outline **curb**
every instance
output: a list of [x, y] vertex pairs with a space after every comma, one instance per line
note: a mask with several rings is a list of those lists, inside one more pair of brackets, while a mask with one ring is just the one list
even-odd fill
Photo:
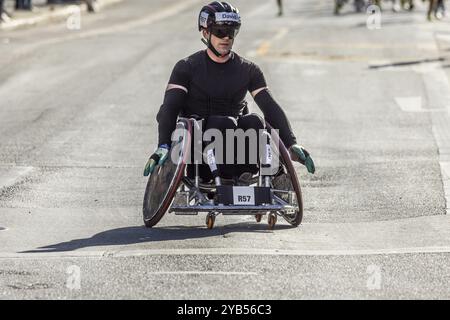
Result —
[[[81, 3], [83, 4], [75, 5], [75, 4], [63, 6], [62, 8], [56, 8], [53, 10], [44, 13], [38, 14], [34, 17], [24, 18], [15, 19], [13, 18], [9, 21], [0, 24], [0, 31], [4, 30], [8, 31], [24, 27], [28, 27], [32, 26], [46, 22], [55, 21], [60, 21], [65, 19], [77, 12], [87, 12], [87, 7], [85, 3]], [[123, 0], [97, 0], [96, 6], [99, 10], [111, 5], [118, 3], [123, 2]]]

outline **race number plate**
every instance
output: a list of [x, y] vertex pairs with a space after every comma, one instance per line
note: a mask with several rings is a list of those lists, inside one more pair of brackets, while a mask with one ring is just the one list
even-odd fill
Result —
[[255, 195], [254, 188], [252, 187], [239, 186], [237, 187], [233, 187], [233, 203], [236, 205], [255, 205]]

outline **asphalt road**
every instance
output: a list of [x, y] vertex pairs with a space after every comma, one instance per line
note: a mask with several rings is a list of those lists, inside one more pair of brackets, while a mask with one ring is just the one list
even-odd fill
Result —
[[[305, 211], [303, 224], [297, 229], [280, 220], [274, 231], [268, 230], [265, 221], [258, 225], [252, 217], [218, 217], [214, 230], [205, 229], [204, 216], [186, 217], [166, 215], [154, 229], [144, 229], [141, 215], [146, 179], [142, 176], [143, 168], [157, 141], [156, 116], [172, 66], [180, 59], [203, 48], [195, 23], [202, 1], [169, 1], [129, 0], [92, 15], [82, 15], [81, 31], [67, 30], [64, 22], [0, 33], [0, 283], [0, 298], [181, 298], [186, 299], [251, 298], [357, 298], [450, 298], [450, 219], [446, 213], [446, 195], [450, 194], [450, 156], [448, 58], [450, 47], [450, 22], [427, 23], [423, 6], [413, 13], [383, 12], [381, 30], [368, 30], [365, 16], [346, 11], [341, 17], [332, 16], [332, 1], [312, 0], [285, 3], [285, 16], [276, 18], [276, 1], [236, 1], [244, 22], [233, 49], [261, 66], [274, 95], [288, 115], [299, 141], [312, 153], [318, 170], [310, 176], [302, 165], [295, 165], [303, 188]], [[256, 105], [249, 100], [251, 111], [259, 112]]]

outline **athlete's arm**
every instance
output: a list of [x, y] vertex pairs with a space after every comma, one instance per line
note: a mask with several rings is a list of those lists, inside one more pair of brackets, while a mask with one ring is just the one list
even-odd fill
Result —
[[290, 152], [292, 159], [301, 163], [307, 167], [308, 172], [313, 173], [315, 172], [315, 165], [308, 151], [301, 146], [297, 145], [296, 139], [293, 133], [288, 120], [283, 110], [276, 102], [271, 95], [267, 87], [261, 87], [251, 92], [252, 95], [255, 101], [263, 112], [266, 119], [270, 119], [270, 123], [274, 128], [279, 129], [280, 137], [283, 142]]
[[252, 95], [256, 103], [263, 113], [266, 120], [268, 119], [269, 122], [274, 128], [279, 130], [280, 136], [281, 139], [287, 148], [288, 148], [297, 143], [297, 141], [290, 124], [283, 110], [276, 101], [275, 101], [267, 87], [262, 87], [251, 92]]
[[169, 83], [166, 89], [163, 103], [160, 108], [156, 118], [158, 122], [158, 132], [159, 136], [158, 141], [158, 146], [165, 144], [170, 145], [172, 132], [175, 130], [177, 118], [180, 112], [184, 106], [187, 98], [189, 83], [189, 67], [185, 60], [180, 60], [175, 66], [170, 77]]
[[296, 139], [286, 115], [280, 106], [271, 95], [269, 90], [263, 73], [256, 64], [252, 64], [252, 68], [250, 70], [250, 80], [248, 89], [256, 103], [263, 113], [265, 118], [274, 128], [279, 130], [281, 140], [283, 141], [287, 148], [297, 143]]
[[171, 136], [173, 131], [175, 130], [177, 118], [185, 103], [186, 98], [187, 94], [184, 90], [180, 89], [170, 89], [166, 90], [163, 103], [160, 108], [156, 118], [158, 122], [158, 132], [159, 136], [158, 141], [158, 146], [165, 144], [170, 146], [171, 142]]

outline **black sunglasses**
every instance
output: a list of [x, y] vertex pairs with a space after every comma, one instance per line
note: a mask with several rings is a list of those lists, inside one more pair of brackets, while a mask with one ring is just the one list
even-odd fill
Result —
[[238, 33], [239, 31], [239, 27], [231, 26], [211, 26], [211, 33], [215, 36], [222, 39], [228, 36], [230, 39], [234, 39]]

